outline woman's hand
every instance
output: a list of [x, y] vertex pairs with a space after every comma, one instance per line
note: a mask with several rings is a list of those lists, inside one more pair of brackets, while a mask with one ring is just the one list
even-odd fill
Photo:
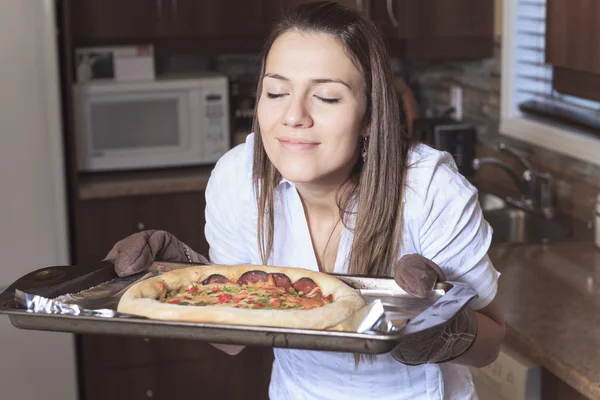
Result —
[[162, 230], [146, 230], [134, 234], [116, 243], [108, 254], [104, 260], [113, 262], [116, 273], [120, 276], [126, 276], [147, 270], [154, 261], [181, 262], [189, 262], [205, 264], [210, 263], [207, 259], [193, 250], [170, 233]]
[[408, 293], [419, 298], [425, 298], [435, 286], [436, 282], [445, 280], [445, 274], [437, 264], [419, 254], [407, 254], [402, 257], [396, 262], [394, 270], [394, 277], [397, 284]]
[[[497, 357], [505, 332], [504, 322], [500, 308], [493, 300], [488, 306], [479, 311], [475, 311], [467, 307], [445, 325], [404, 337], [396, 348], [392, 351], [392, 355], [400, 362], [410, 365], [417, 365], [426, 363], [451, 361], [476, 367], [482, 367], [494, 361]], [[445, 281], [445, 275], [438, 265], [432, 261], [418, 254], [410, 254], [402, 257], [396, 264], [394, 274], [397, 284], [410, 294], [422, 298], [430, 292], [438, 281]]]

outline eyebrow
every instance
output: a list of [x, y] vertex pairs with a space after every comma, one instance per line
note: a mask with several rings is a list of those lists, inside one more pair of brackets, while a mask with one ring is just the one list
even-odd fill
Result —
[[[343, 81], [343, 80], [335, 78], [314, 78], [316, 79], [311, 79], [311, 82], [316, 83], [339, 83], [351, 89], [350, 85]], [[289, 81], [289, 79], [285, 77], [278, 74], [265, 73], [265, 77], [268, 77], [284, 81]]]

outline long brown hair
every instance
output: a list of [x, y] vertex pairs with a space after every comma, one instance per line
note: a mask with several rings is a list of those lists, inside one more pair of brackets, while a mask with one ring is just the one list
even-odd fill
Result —
[[[367, 103], [365, 119], [368, 134], [366, 162], [359, 160], [347, 182], [338, 191], [337, 199], [341, 219], [348, 228], [349, 205], [353, 202], [357, 206], [353, 242], [348, 263], [349, 274], [379, 276], [390, 275], [401, 241], [403, 190], [409, 139], [401, 127], [398, 99], [395, 91], [390, 59], [383, 41], [374, 24], [355, 11], [347, 9], [335, 2], [329, 1], [302, 3], [295, 8], [275, 26], [263, 49], [256, 99], [260, 99], [267, 55], [274, 41], [282, 34], [289, 31], [326, 34], [338, 40], [365, 78]], [[253, 128], [255, 134], [253, 168], [253, 183], [256, 196], [259, 216], [257, 224], [258, 242], [263, 264], [266, 264], [273, 247], [274, 233], [274, 193], [281, 176], [269, 159], [262, 143], [260, 127], [255, 113]]]

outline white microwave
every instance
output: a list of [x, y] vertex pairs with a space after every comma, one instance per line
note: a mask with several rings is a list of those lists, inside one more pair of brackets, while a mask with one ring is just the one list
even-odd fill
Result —
[[122, 82], [110, 81], [91, 81], [74, 85], [75, 123], [77, 141], [78, 171], [130, 170], [174, 166], [198, 165], [215, 163], [230, 147], [229, 106], [229, 90], [227, 76], [208, 73], [203, 75], [185, 78], [164, 77], [151, 81]]

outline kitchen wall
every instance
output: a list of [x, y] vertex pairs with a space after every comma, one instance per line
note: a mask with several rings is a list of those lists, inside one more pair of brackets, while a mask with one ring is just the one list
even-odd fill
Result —
[[[498, 132], [500, 113], [501, 71], [501, 38], [497, 37], [494, 57], [486, 60], [463, 62], [415, 63], [396, 63], [397, 71], [405, 75], [419, 102], [423, 115], [427, 112], [435, 113], [448, 108], [450, 87], [453, 83], [463, 87], [463, 112], [464, 120], [475, 125], [478, 130], [478, 156], [496, 156], [516, 166], [513, 160], [495, 149], [498, 143], [502, 142], [528, 153], [535, 168], [552, 173], [557, 180], [557, 207], [562, 211], [584, 221], [589, 220], [592, 200], [600, 191], [600, 167], [590, 164], [535, 146], [503, 136]], [[493, 182], [506, 194], [516, 194], [514, 186], [502, 171], [492, 167], [484, 168], [478, 174], [475, 180]]]
[[[55, 38], [54, 0], [2, 0], [2, 11], [0, 15], [0, 53], [2, 57], [0, 72], [0, 185], [2, 194], [0, 198], [0, 287], [6, 287], [22, 276], [34, 270], [51, 265], [68, 264], [68, 256], [63, 163]], [[77, 398], [77, 390], [73, 338], [71, 334], [20, 330], [14, 327], [6, 315], [0, 315], [0, 361], [2, 365], [0, 376], [0, 399], [23, 399], [73, 400]]]

